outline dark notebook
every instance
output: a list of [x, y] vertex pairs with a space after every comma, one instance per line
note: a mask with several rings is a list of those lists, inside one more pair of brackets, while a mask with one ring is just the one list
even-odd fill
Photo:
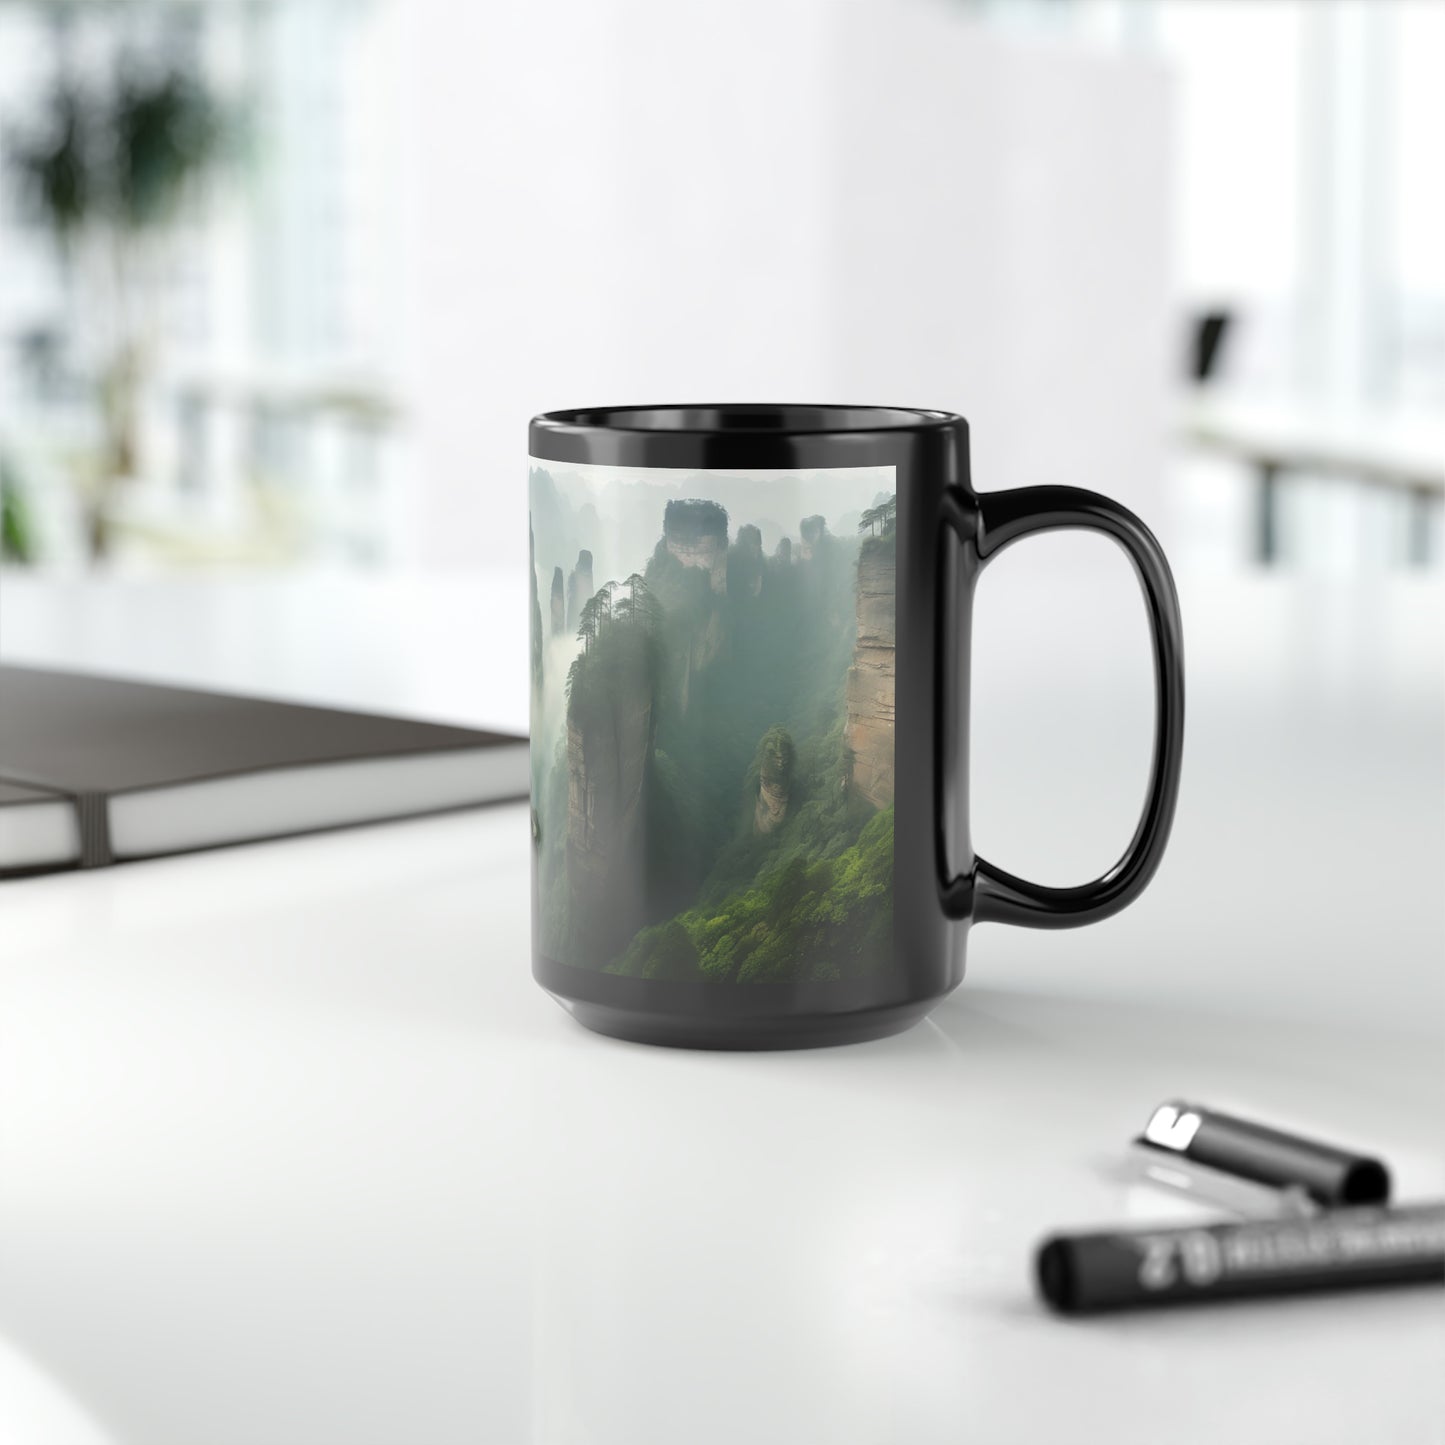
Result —
[[63, 672], [0, 666], [0, 877], [123, 861], [525, 798], [529, 783], [527, 739], [461, 727]]

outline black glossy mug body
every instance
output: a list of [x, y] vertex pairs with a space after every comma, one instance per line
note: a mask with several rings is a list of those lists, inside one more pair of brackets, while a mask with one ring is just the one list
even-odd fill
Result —
[[[1138, 897], [1159, 864], [1175, 812], [1183, 737], [1182, 639], [1175, 588], [1159, 544], [1135, 515], [1102, 496], [1063, 486], [978, 494], [970, 481], [967, 422], [951, 413], [884, 408], [724, 405], [617, 408], [543, 414], [530, 423], [534, 977], [585, 1025], [604, 1034], [659, 1044], [720, 1048], [799, 1047], [874, 1039], [910, 1027], [963, 979], [968, 929], [978, 921], [1065, 928], [1105, 918]], [[1065, 527], [1105, 532], [1133, 562], [1148, 605], [1157, 689], [1155, 746], [1146, 804], [1131, 845], [1108, 874], [1074, 888], [1044, 887], [1006, 873], [974, 854], [967, 827], [969, 642], [975, 580], [994, 555], [1028, 534]]]

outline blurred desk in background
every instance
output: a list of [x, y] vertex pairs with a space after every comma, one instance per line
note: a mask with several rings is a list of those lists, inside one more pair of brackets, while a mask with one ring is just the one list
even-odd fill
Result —
[[1179, 435], [1190, 445], [1235, 457], [1252, 467], [1257, 474], [1256, 553], [1259, 562], [1272, 563], [1279, 555], [1279, 484], [1288, 473], [1336, 476], [1400, 493], [1409, 502], [1408, 561], [1419, 566], [1429, 562], [1431, 526], [1445, 493], [1445, 425], [1434, 416], [1386, 411], [1346, 412], [1319, 402], [1285, 404], [1204, 395], [1184, 409]]
[[[1356, 587], [1277, 575], [1223, 583], [1181, 579], [1190, 697], [1183, 793], [1171, 851], [1149, 892], [1115, 920], [1075, 932], [975, 929], [966, 984], [916, 1030], [880, 1043], [807, 1054], [709, 1056], [620, 1045], [577, 1028], [529, 979], [527, 810], [499, 809], [0, 885], [0, 1330], [117, 1443], [234, 1445], [289, 1439], [368, 1445], [558, 1442], [1036, 1441], [1073, 1438], [1143, 1445], [1412, 1442], [1438, 1435], [1444, 1322], [1436, 1290], [1287, 1301], [1075, 1323], [1052, 1320], [1031, 1301], [1030, 1248], [1052, 1227], [1178, 1218], [1169, 1198], [1120, 1180], [1111, 1163], [1160, 1099], [1183, 1094], [1381, 1151], [1395, 1168], [1400, 1197], [1445, 1193], [1436, 1108], [1445, 978], [1442, 619], [1438, 589], [1415, 577]], [[513, 727], [527, 715], [525, 572], [441, 581], [326, 579], [66, 584], [0, 574], [0, 656]], [[1147, 757], [1150, 681], [1141, 607], [1122, 565], [1116, 594], [1000, 571], [981, 588], [975, 636], [974, 837], [1006, 866], [1069, 883], [1080, 833], [1106, 861], [1128, 835]]]

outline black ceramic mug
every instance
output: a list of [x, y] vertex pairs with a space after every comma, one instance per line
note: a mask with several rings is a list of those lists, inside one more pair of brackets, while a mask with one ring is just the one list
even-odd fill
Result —
[[[652, 1043], [725, 1048], [795, 1047], [872, 1039], [909, 1027], [962, 980], [968, 927], [977, 921], [1066, 928], [1103, 919], [1138, 897], [1159, 864], [1176, 807], [1183, 734], [1182, 642], [1176, 593], [1160, 545], [1130, 511], [1089, 491], [1050, 486], [979, 495], [970, 482], [967, 422], [946, 412], [835, 406], [718, 405], [617, 408], [550, 413], [531, 421], [533, 918], [534, 976], [584, 1024], [603, 1033]], [[1063, 527], [1105, 532], [1130, 556], [1147, 598], [1157, 689], [1156, 737], [1146, 805], [1129, 849], [1106, 875], [1075, 888], [1046, 887], [1009, 874], [974, 854], [967, 830], [969, 641], [975, 580], [988, 561], [1022, 536]]]

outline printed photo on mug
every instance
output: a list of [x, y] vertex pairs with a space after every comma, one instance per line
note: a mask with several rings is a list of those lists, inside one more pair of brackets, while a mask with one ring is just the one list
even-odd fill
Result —
[[684, 469], [582, 465], [531, 462], [533, 824], [540, 952], [569, 965], [623, 977], [745, 984], [879, 977], [894, 965], [893, 922], [897, 498], [894, 467], [689, 472]]

